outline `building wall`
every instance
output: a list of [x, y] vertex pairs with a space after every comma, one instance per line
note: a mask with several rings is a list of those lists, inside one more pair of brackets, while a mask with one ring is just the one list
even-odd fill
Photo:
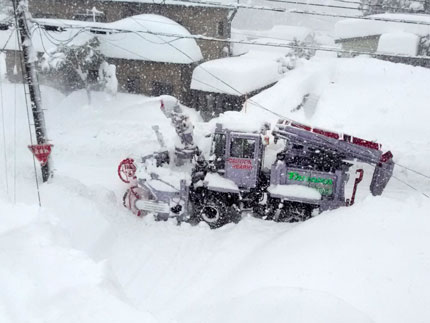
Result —
[[[182, 103], [189, 104], [191, 101], [191, 94], [190, 87], [192, 72], [195, 67], [193, 64], [173, 64], [153, 62], [148, 62], [137, 60], [113, 59], [108, 59], [109, 63], [116, 65], [118, 84], [118, 90], [121, 92], [126, 92], [144, 94], [150, 96], [157, 96], [163, 94], [167, 94], [177, 97]], [[7, 51], [6, 56], [7, 78], [12, 82], [22, 82], [21, 61], [21, 52]], [[54, 87], [63, 92], [67, 93], [77, 89], [71, 88], [66, 79], [59, 73], [52, 73], [45, 76], [43, 73], [38, 75], [40, 83]]]
[[[373, 53], [372, 57], [383, 60], [389, 61], [395, 63], [399, 63], [430, 68], [430, 60], [428, 60], [417, 58], [399, 57], [395, 56], [383, 55], [379, 55], [376, 53], [378, 46], [379, 40], [381, 35], [375, 35], [375, 36], [356, 38], [344, 39], [336, 41], [336, 43], [340, 43], [343, 50], [352, 50]], [[353, 55], [355, 54], [342, 53], [341, 57], [352, 57], [357, 55]], [[426, 55], [422, 53], [418, 55]]]
[[[373, 53], [377, 51], [380, 35], [374, 35], [376, 36], [362, 37], [352, 38], [348, 39], [344, 39], [336, 41], [336, 43], [340, 43], [342, 45], [342, 49], [345, 50], [357, 51]], [[341, 55], [342, 57], [346, 57], [357, 56], [353, 54], [350, 55], [346, 53], [342, 53]]]
[[[169, 18], [182, 25], [192, 34], [204, 35], [209, 37], [230, 38], [231, 32], [231, 23], [228, 18], [231, 10], [226, 8], [197, 6], [167, 5], [163, 4], [120, 1], [86, 0], [29, 0], [30, 10], [35, 18], [49, 18], [72, 19], [77, 13], [82, 13], [95, 7], [98, 10], [104, 12], [107, 23], [127, 17], [140, 14], [158, 14]], [[201, 49], [204, 59], [207, 60], [225, 57], [227, 44], [217, 42], [197, 41]]]
[[115, 64], [117, 68], [117, 77], [119, 85], [119, 90], [123, 92], [140, 93], [150, 96], [156, 96], [162, 94], [169, 94], [174, 96], [187, 105], [190, 101], [190, 85], [192, 72], [194, 65], [160, 63], [154, 62], [148, 62], [135, 60], [115, 59], [109, 59], [109, 63]]
[[273, 84], [269, 84], [261, 88], [245, 94], [239, 96], [222, 93], [210, 92], [203, 91], [199, 90], [191, 90], [191, 105], [195, 110], [199, 111], [204, 121], [208, 121], [214, 118], [227, 111], [241, 111], [247, 99], [254, 96], [275, 84], [274, 82]]

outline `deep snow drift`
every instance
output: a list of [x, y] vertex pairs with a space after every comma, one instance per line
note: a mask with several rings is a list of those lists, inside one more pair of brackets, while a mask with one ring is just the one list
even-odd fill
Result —
[[[41, 185], [42, 208], [38, 209], [31, 155], [26, 146], [29, 142], [27, 121], [21, 87], [2, 81], [7, 146], [0, 135], [0, 283], [5, 287], [0, 292], [0, 322], [11, 322], [256, 322], [429, 322], [430, 312], [427, 303], [430, 292], [430, 236], [429, 199], [393, 178], [382, 197], [371, 197], [365, 184], [360, 184], [357, 204], [352, 207], [324, 213], [304, 223], [294, 224], [268, 222], [248, 217], [236, 225], [230, 224], [218, 230], [210, 230], [204, 223], [194, 227], [187, 224], [177, 226], [175, 222], [156, 222], [150, 218], [136, 218], [121, 206], [121, 198], [126, 187], [117, 177], [116, 170], [119, 160], [131, 154], [138, 156], [158, 149], [157, 139], [150, 126], [159, 125], [169, 147], [173, 146], [174, 130], [159, 109], [159, 99], [125, 94], [113, 98], [95, 92], [92, 106], [87, 106], [85, 93], [78, 92], [66, 97], [50, 88], [42, 87], [50, 137], [55, 145], [53, 157], [57, 174], [50, 184]], [[430, 73], [425, 69], [361, 58], [332, 60], [315, 59], [288, 73], [279, 83], [248, 102], [243, 112], [226, 114], [208, 123], [203, 123], [195, 111], [187, 110], [196, 126], [195, 132], [200, 139], [220, 121], [248, 125], [265, 120], [274, 122], [278, 118], [261, 110], [256, 103], [299, 121], [381, 142], [385, 149], [391, 149], [397, 161], [429, 175], [430, 139], [428, 102], [430, 94], [425, 89]], [[429, 193], [430, 182], [397, 166], [394, 176], [421, 191]], [[308, 92], [320, 97], [315, 111], [292, 111]], [[198, 144], [207, 148], [207, 139], [201, 139]], [[15, 121], [15, 90], [18, 95]]]

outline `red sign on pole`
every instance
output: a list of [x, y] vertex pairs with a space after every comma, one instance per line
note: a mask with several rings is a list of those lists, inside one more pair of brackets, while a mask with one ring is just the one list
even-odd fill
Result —
[[40, 162], [42, 166], [46, 165], [53, 146], [52, 144], [44, 144], [40, 145], [29, 145], [28, 147], [34, 155], [39, 162]]

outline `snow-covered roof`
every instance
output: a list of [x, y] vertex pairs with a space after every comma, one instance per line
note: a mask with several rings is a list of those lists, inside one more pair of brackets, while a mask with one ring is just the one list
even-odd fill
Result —
[[[32, 39], [35, 50], [39, 52], [45, 52], [55, 48], [57, 43], [66, 42], [76, 45], [82, 44], [96, 36], [100, 41], [100, 50], [106, 57], [183, 64], [187, 64], [199, 61], [203, 58], [199, 47], [194, 39], [178, 38], [150, 34], [147, 32], [191, 35], [184, 27], [172, 20], [162, 16], [150, 14], [145, 14], [130, 17], [110, 23], [87, 22], [70, 20], [46, 19], [36, 19], [37, 22], [43, 25], [61, 27], [60, 31], [47, 30], [39, 28], [33, 29]], [[17, 49], [16, 36], [12, 29], [0, 32], [0, 48]], [[13, 33], [12, 38], [8, 40], [11, 33]]]
[[274, 55], [270, 53], [263, 53], [252, 52], [238, 57], [230, 57], [218, 59], [206, 62], [196, 67], [193, 73], [191, 85], [191, 89], [209, 92], [222, 93], [240, 96], [262, 88], [278, 81], [282, 76], [279, 70], [279, 64], [275, 59], [280, 55]]
[[262, 44], [283, 44], [287, 45], [292, 43], [290, 42], [292, 41], [278, 40], [271, 38], [256, 38], [251, 41], [257, 44], [251, 44], [237, 43], [233, 44], [233, 51], [234, 55], [241, 55], [250, 52], [266, 52], [277, 53], [279, 57], [288, 53], [293, 49], [286, 47], [259, 45]]
[[380, 35], [385, 33], [402, 32], [407, 32], [422, 36], [430, 34], [430, 25], [424, 25], [409, 23], [403, 23], [399, 21], [409, 21], [421, 23], [426, 23], [430, 24], [430, 15], [412, 14], [387, 13], [385, 14], [381, 14], [369, 16], [370, 17], [393, 20], [397, 20], [400, 22], [391, 22], [374, 20], [354, 19], [345, 19], [336, 23], [335, 28], [336, 39], [344, 39], [360, 37], [364, 37], [376, 35]]
[[274, 25], [271, 29], [265, 30], [255, 30], [233, 29], [232, 32], [233, 35], [242, 35], [249, 39], [262, 38], [270, 38], [276, 41], [291, 41], [295, 40], [302, 41], [311, 41], [314, 37], [314, 32], [309, 28], [304, 27], [300, 26], [280, 25]]
[[417, 55], [420, 39], [417, 35], [410, 33], [400, 32], [395, 33], [388, 33], [381, 35], [378, 45], [377, 53], [392, 54]]
[[289, 44], [295, 40], [302, 42], [313, 43], [315, 35], [313, 31], [308, 28], [299, 26], [275, 25], [271, 29], [265, 30], [256, 30], [232, 29], [232, 39], [251, 41], [257, 43], [257, 44], [245, 44], [239, 43], [233, 44], [233, 53], [236, 55], [240, 55], [252, 51], [256, 51], [275, 52], [285, 54], [291, 51], [291, 49], [286, 47], [282, 47], [258, 45], [260, 43], [271, 44]]

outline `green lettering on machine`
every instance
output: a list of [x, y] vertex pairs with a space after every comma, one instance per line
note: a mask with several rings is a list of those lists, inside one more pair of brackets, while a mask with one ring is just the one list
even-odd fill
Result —
[[[331, 195], [333, 192], [332, 186], [333, 184], [333, 180], [329, 178], [318, 177], [314, 177], [302, 175], [296, 172], [288, 172], [288, 179], [291, 180], [301, 182], [306, 182], [310, 184], [309, 186], [316, 189], [317, 190], [323, 195]], [[323, 187], [320, 185], [328, 186], [330, 187]], [[319, 185], [314, 185], [316, 184], [321, 184]]]

